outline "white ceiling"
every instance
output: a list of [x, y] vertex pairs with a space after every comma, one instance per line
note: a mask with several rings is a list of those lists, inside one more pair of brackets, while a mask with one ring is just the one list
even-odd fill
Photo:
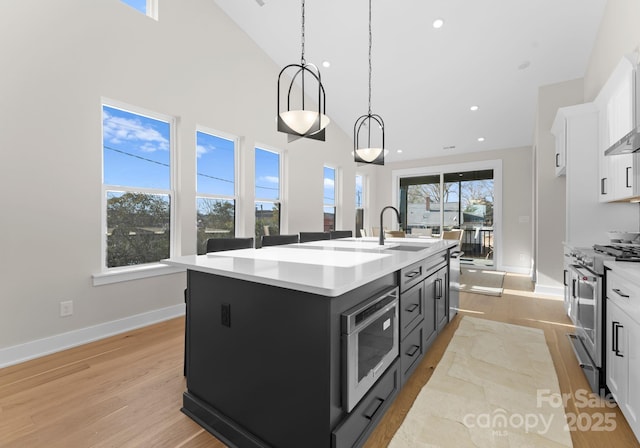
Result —
[[[387, 162], [486, 150], [530, 146], [533, 142], [537, 93], [540, 86], [583, 77], [607, 0], [372, 0], [373, 67], [372, 112], [381, 115], [385, 121], [386, 133]], [[355, 119], [368, 112], [368, 0], [306, 0], [305, 60], [319, 66], [326, 93], [326, 110], [333, 123], [352, 136]], [[301, 61], [301, 0], [214, 0], [280, 67]], [[446, 22], [441, 29], [434, 29], [431, 22], [442, 17]], [[324, 60], [332, 62], [329, 68], [321, 67]], [[470, 112], [471, 105], [479, 105], [479, 111]], [[276, 82], [274, 78], [274, 104]]]

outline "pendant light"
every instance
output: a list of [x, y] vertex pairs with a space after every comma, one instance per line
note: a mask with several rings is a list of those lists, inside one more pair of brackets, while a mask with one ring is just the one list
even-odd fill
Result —
[[[319, 70], [314, 64], [305, 62], [305, 1], [302, 0], [301, 64], [290, 64], [283, 68], [278, 77], [277, 99], [278, 103], [277, 112], [278, 131], [287, 133], [289, 142], [305, 137], [318, 140], [325, 141], [325, 129], [330, 121], [325, 112], [325, 93]], [[287, 90], [286, 101], [286, 110], [281, 109], [281, 102], [285, 102], [281, 95], [281, 81], [285, 73], [291, 80]], [[310, 97], [317, 99], [317, 109], [311, 108], [305, 105], [307, 88], [317, 86], [317, 95], [313, 96], [314, 90], [309, 89]], [[295, 109], [294, 103], [301, 106]], [[292, 93], [296, 94], [296, 98], [292, 98]]]
[[[371, 113], [371, 92], [372, 68], [371, 57], [372, 51], [371, 0], [369, 0], [369, 68], [368, 113], [359, 117], [354, 126], [354, 162], [380, 165], [384, 165], [384, 155], [385, 151], [384, 146], [384, 122], [381, 116]], [[366, 133], [366, 138], [361, 139], [362, 133]]]

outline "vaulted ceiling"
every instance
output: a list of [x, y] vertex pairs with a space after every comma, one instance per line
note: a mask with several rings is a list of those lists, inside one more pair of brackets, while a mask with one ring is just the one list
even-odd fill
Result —
[[[606, 0], [372, 0], [372, 112], [383, 116], [386, 128], [387, 162], [532, 145], [533, 141], [537, 95], [540, 86], [583, 77], [604, 11]], [[355, 119], [368, 112], [368, 0], [305, 0], [305, 58], [320, 68], [326, 93], [326, 107], [333, 124], [352, 136]], [[213, 0], [280, 66], [301, 62], [301, 0]], [[437, 18], [444, 19], [444, 26], [436, 30], [432, 25]], [[330, 67], [322, 67], [324, 61], [330, 62]], [[274, 111], [276, 81], [274, 78]]]

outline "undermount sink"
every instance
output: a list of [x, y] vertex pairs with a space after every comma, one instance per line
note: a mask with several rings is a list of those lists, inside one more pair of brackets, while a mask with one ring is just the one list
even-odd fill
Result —
[[429, 248], [426, 246], [417, 246], [405, 245], [399, 244], [399, 245], [387, 247], [383, 248], [383, 250], [389, 250], [408, 251], [413, 252], [423, 250]]

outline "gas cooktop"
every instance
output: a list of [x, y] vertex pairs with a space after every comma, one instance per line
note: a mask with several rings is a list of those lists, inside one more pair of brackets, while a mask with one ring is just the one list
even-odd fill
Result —
[[616, 262], [617, 261], [640, 262], [640, 244], [623, 244], [615, 243], [608, 245], [600, 245], [596, 244], [593, 248], [597, 252], [615, 257]]

